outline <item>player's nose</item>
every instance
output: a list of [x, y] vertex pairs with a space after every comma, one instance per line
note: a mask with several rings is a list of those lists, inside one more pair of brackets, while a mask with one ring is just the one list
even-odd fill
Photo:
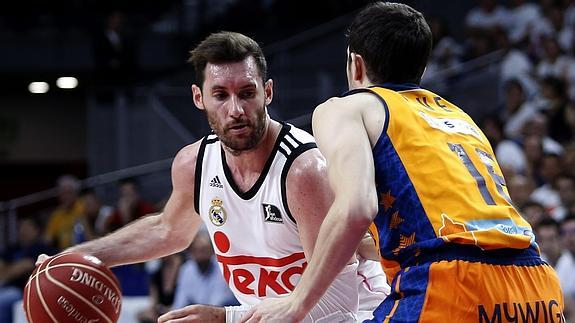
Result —
[[241, 102], [238, 97], [234, 96], [232, 96], [230, 104], [229, 115], [235, 118], [236, 118], [244, 114], [244, 110]]

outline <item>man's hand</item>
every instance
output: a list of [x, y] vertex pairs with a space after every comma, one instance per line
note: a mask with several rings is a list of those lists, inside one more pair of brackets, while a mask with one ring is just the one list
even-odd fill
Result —
[[158, 318], [158, 323], [191, 323], [195, 322], [224, 323], [226, 322], [226, 313], [225, 308], [203, 305], [190, 305], [183, 308], [168, 312]]
[[240, 323], [268, 322], [273, 323], [279, 322], [286, 323], [295, 323], [299, 322], [305, 318], [305, 313], [301, 313], [294, 304], [292, 295], [285, 298], [273, 299], [268, 299], [250, 309], [241, 319]]
[[379, 262], [380, 260], [379, 250], [377, 249], [375, 241], [371, 234], [370, 234], [368, 230], [364, 236], [361, 241], [359, 246], [357, 252], [363, 259], [367, 259], [377, 261]]
[[51, 257], [45, 254], [40, 254], [42, 255], [39, 255], [35, 263], [35, 266], [39, 266], [45, 261]]

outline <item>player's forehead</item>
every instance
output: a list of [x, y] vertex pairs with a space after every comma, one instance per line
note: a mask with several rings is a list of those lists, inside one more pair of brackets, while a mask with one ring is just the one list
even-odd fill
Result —
[[221, 87], [241, 87], [250, 86], [259, 87], [259, 85], [262, 81], [259, 69], [254, 58], [250, 56], [239, 62], [225, 63], [207, 63], [205, 70], [205, 81], [204, 85], [206, 88]]

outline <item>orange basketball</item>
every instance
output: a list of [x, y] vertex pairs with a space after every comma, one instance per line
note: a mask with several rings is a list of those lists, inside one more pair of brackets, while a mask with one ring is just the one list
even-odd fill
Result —
[[32, 323], [60, 323], [69, 322], [90, 323], [94, 322], [103, 323], [117, 323], [121, 308], [121, 293], [117, 279], [111, 271], [98, 259], [92, 256], [79, 253], [64, 253], [49, 258], [34, 270], [25, 287], [23, 298], [23, 306], [28, 321]]

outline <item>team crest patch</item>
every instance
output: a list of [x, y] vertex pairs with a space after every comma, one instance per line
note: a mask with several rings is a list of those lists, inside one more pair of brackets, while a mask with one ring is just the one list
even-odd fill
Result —
[[264, 220], [267, 222], [279, 223], [283, 223], [283, 221], [281, 213], [277, 207], [273, 205], [264, 203], [262, 205], [264, 213]]
[[209, 209], [209, 216], [210, 220], [213, 224], [217, 226], [221, 226], [225, 223], [227, 219], [227, 215], [225, 210], [222, 205], [223, 205], [223, 201], [219, 198], [215, 198], [211, 200], [211, 206]]

